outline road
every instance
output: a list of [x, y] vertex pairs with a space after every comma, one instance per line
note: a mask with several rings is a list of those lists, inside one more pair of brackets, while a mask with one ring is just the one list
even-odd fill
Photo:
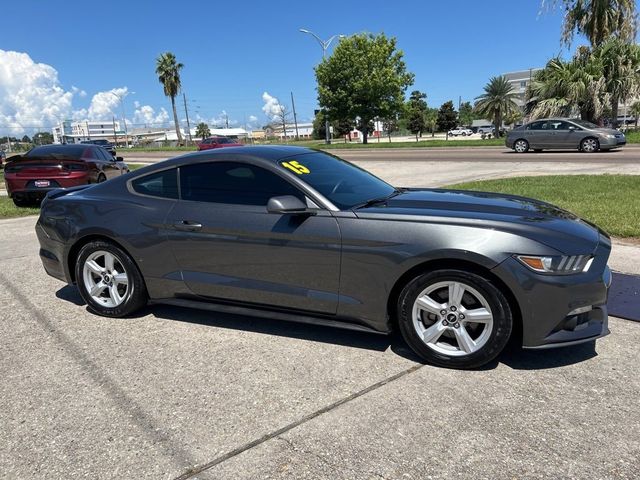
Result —
[[[359, 149], [331, 150], [330, 152], [353, 162], [398, 186], [414, 187], [418, 186], [433, 187], [459, 182], [523, 175], [620, 173], [640, 175], [640, 147], [630, 146], [622, 150], [589, 154], [574, 152], [545, 152], [538, 154], [516, 154], [503, 148], [465, 148], [439, 148]], [[175, 152], [137, 153], [124, 157], [129, 163], [154, 163], [174, 156]]]

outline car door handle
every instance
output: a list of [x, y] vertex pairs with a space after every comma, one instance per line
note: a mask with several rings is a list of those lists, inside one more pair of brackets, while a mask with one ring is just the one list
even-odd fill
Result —
[[174, 227], [178, 230], [185, 231], [196, 231], [201, 229], [202, 228], [202, 224], [198, 222], [192, 221], [182, 220], [184, 221], [174, 223]]

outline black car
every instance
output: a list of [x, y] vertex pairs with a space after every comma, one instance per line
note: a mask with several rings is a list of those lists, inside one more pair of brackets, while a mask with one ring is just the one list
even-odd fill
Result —
[[103, 316], [125, 317], [150, 302], [261, 316], [383, 333], [398, 329], [414, 351], [429, 362], [447, 367], [470, 368], [486, 364], [503, 350], [510, 338], [528, 348], [549, 348], [591, 341], [608, 334], [606, 300], [611, 277], [607, 262], [611, 247], [610, 238], [598, 228], [551, 204], [515, 196], [453, 190], [396, 188], [336, 156], [304, 148], [272, 146], [223, 149], [194, 153], [155, 164], [99, 185], [48, 193], [36, 226], [42, 262], [48, 274], [77, 285], [90, 310]]
[[81, 142], [81, 143], [86, 144], [90, 144], [97, 145], [103, 148], [113, 155], [115, 158], [116, 154], [116, 150], [115, 145], [109, 142], [108, 140], [104, 139], [99, 139], [95, 140], [89, 140]]

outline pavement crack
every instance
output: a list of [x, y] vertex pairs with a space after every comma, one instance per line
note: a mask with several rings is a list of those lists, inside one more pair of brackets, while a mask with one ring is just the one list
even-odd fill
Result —
[[356, 392], [300, 418], [300, 419], [276, 430], [266, 434], [217, 457], [205, 464], [191, 468], [173, 480], [186, 480], [258, 446], [314, 419], [339, 407], [414, 372], [423, 367], [423, 364], [416, 364], [398, 373], [397, 373]]

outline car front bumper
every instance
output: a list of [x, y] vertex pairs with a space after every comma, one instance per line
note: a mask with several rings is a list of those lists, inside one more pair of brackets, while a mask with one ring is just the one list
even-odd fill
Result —
[[618, 148], [626, 145], [626, 139], [623, 135], [622, 137], [608, 138], [600, 138], [599, 140], [601, 149], [607, 149]]
[[611, 248], [601, 244], [597, 249], [593, 263], [589, 271], [573, 275], [544, 275], [533, 272], [514, 258], [508, 259], [493, 270], [507, 285], [514, 295], [519, 307], [522, 323], [522, 347], [527, 348], [549, 348], [567, 346], [591, 341], [609, 334], [607, 304], [608, 290], [611, 283], [611, 272], [606, 264]]

